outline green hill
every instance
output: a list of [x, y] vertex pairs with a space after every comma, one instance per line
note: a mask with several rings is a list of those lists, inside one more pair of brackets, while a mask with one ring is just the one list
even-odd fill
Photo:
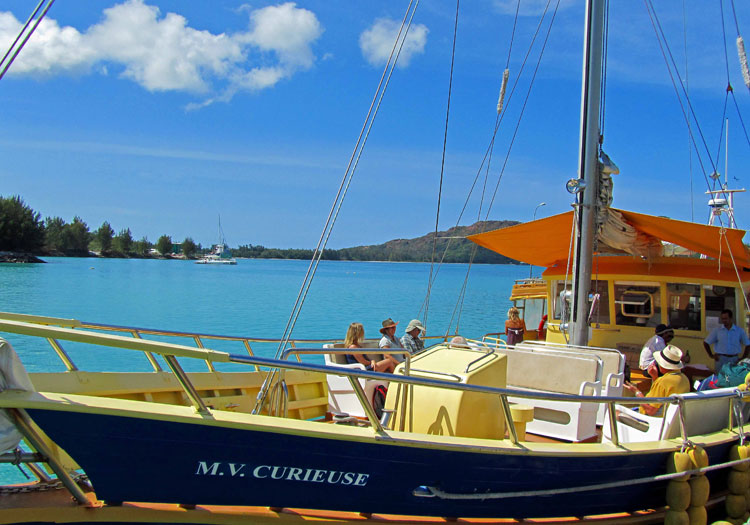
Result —
[[[517, 263], [516, 261], [477, 246], [464, 237], [477, 233], [506, 227], [518, 224], [518, 221], [481, 221], [469, 226], [458, 226], [445, 231], [438, 232], [435, 254], [436, 263], [442, 259], [448, 263], [467, 263], [470, 259], [472, 251], [476, 246], [477, 252], [474, 258], [474, 263], [497, 264]], [[420, 237], [411, 239], [395, 239], [379, 245], [359, 246], [334, 250], [325, 250], [323, 260], [385, 261], [406, 262], [430, 262], [433, 248], [433, 232]], [[245, 245], [232, 250], [235, 257], [308, 259], [312, 256], [313, 250], [266, 248], [262, 246]]]

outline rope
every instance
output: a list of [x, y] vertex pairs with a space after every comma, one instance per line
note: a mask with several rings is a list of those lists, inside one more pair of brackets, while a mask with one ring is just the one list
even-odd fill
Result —
[[[707, 145], [703, 132], [683, 83], [675, 64], [674, 59], [672, 55], [651, 0], [644, 0], [645, 5], [658, 41], [673, 87], [686, 123], [690, 123], [690, 115], [695, 121], [697, 129], [702, 142], [711, 163], [712, 171], [716, 171], [716, 167]], [[688, 126], [688, 131], [699, 161], [707, 187], [710, 191], [711, 187], [695, 136], [692, 131], [692, 127]], [[686, 110], [675, 80], [675, 75], [679, 81], [689, 112]]]
[[450, 69], [449, 80], [447, 103], [445, 121], [439, 185], [436, 214], [435, 229], [433, 239], [430, 270], [428, 279], [427, 296], [424, 311], [424, 325], [427, 325], [429, 306], [429, 301], [433, 279], [433, 274], [437, 244], [437, 236], [438, 232], [445, 163], [451, 99], [455, 57], [460, 0], [456, 0], [456, 12], [455, 16]]
[[[486, 161], [487, 165], [485, 174], [485, 178], [478, 216], [478, 221], [481, 221], [481, 207], [484, 202], [487, 181], [489, 174], [489, 169], [495, 142], [500, 125], [504, 117], [505, 113], [497, 115], [494, 131], [484, 157], [475, 177], [470, 190], [456, 224], [457, 227], [465, 211], [478, 179], [484, 167]], [[513, 140], [509, 146], [501, 172], [493, 196], [493, 201], [506, 165], [525, 110], [526, 104], [540, 64], [554, 19], [553, 15], [536, 67], [529, 86], [526, 98], [516, 124]], [[552, 0], [548, 0], [523, 60], [520, 70], [509, 95], [509, 102], [514, 93], [540, 31]], [[457, 300], [457, 306], [461, 305], [458, 317], [460, 319], [466, 288], [465, 283]], [[468, 282], [468, 275], [471, 269], [477, 250], [473, 249], [464, 283]], [[492, 202], [488, 208], [485, 220], [487, 220], [492, 206]], [[446, 336], [450, 331], [450, 326], [453, 320], [453, 316], [446, 330]], [[445, 254], [450, 246], [450, 240], [446, 247]], [[555, 10], [555, 14], [560, 2], [558, 1]], [[453, 310], [455, 316], [456, 308]]]
[[557, 495], [608, 489], [658, 482], [667, 481], [689, 475], [703, 474], [711, 471], [723, 469], [748, 462], [750, 462], [750, 458], [730, 461], [710, 466], [673, 473], [598, 484], [564, 488], [529, 491], [522, 491], [499, 493], [486, 493], [456, 494], [448, 493], [434, 487], [425, 487], [435, 496], [441, 499], [456, 500], [471, 500], [502, 499], [524, 497], [533, 497]]
[[40, 0], [39, 3], [6, 53], [0, 61], [0, 65], [5, 64], [5, 65], [0, 73], [0, 79], [2, 79], [28, 40], [34, 32], [52, 5], [55, 0], [48, 0], [47, 4], [31, 28], [6, 63], [6, 59], [18, 42], [21, 37], [27, 29], [31, 21], [39, 10], [44, 0]]
[[[690, 122], [687, 123], [688, 131], [688, 150], [690, 193], [691, 222], [694, 222], [695, 218], [694, 187], [693, 176], [692, 150], [690, 140], [690, 136], [692, 132]], [[686, 0], [683, 0], [682, 4], [683, 18], [683, 43], [685, 59], [685, 89], [689, 97], [689, 78], [688, 57], [687, 34]]]
[[[278, 347], [275, 357], [279, 357], [288, 344], [321, 259], [357, 167], [376, 116], [385, 94], [402, 49], [420, 0], [411, 0], [407, 8], [389, 57], [382, 74], [369, 108], [364, 122], [346, 169], [317, 245], [315, 249], [302, 284]], [[253, 412], [257, 413], [268, 395], [269, 386], [276, 377], [279, 369], [275, 369], [267, 375], [259, 392]]]

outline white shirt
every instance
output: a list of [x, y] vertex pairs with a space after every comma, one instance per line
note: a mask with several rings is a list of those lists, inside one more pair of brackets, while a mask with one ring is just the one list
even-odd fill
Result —
[[639, 365], [642, 370], [647, 370], [650, 365], [655, 360], [653, 356], [654, 352], [663, 350], [666, 346], [664, 339], [658, 335], [654, 335], [643, 346], [640, 356]]

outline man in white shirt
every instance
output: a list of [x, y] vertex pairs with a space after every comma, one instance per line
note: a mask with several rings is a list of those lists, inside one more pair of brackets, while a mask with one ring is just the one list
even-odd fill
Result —
[[654, 360], [653, 354], [664, 349], [674, 337], [674, 331], [671, 326], [660, 324], [655, 327], [655, 335], [650, 338], [644, 345], [640, 354], [639, 367], [650, 376], [653, 377], [652, 373]]
[[[705, 349], [709, 357], [716, 361], [715, 370], [718, 373], [725, 364], [735, 364], [741, 359], [747, 357], [750, 350], [750, 339], [745, 331], [733, 323], [733, 314], [731, 310], [726, 309], [721, 312], [720, 319], [721, 325], [713, 329], [703, 343]], [[713, 353], [710, 345], [713, 345]]]

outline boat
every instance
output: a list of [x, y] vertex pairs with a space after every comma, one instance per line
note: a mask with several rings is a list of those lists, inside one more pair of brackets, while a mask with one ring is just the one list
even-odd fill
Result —
[[[626, 353], [607, 343], [598, 332], [631, 333], [600, 322], [605, 311], [633, 320], [632, 330], [646, 330], [655, 312], [672, 316], [658, 307], [665, 292], [674, 291], [676, 308], [715, 297], [738, 301], [748, 290], [741, 230], [684, 224], [604, 206], [607, 217], [632, 237], [648, 234], [639, 257], [595, 253], [597, 187], [608, 163], [598, 148], [598, 84], [605, 1], [587, 1], [586, 50], [582, 120], [581, 177], [568, 184], [575, 193], [578, 211], [472, 237], [476, 243], [507, 253], [507, 240], [527, 251], [513, 257], [546, 268], [542, 280], [530, 287], [552, 305], [544, 340], [509, 346], [497, 338], [439, 341], [414, 356], [394, 349], [405, 358], [393, 375], [337, 364], [331, 357], [351, 352], [332, 341], [280, 339], [276, 358], [255, 356], [252, 337], [190, 333], [0, 312], [0, 331], [8, 337], [0, 346], [7, 368], [0, 403], [7, 420], [6, 433], [16, 432], [31, 450], [16, 449], [1, 456], [3, 461], [28, 464], [39, 480], [7, 489], [12, 497], [0, 503], [0, 523], [50, 522], [295, 523], [304, 521], [422, 523], [514, 523], [526, 519], [555, 523], [704, 523], [717, 512], [738, 522], [747, 518], [750, 456], [745, 427], [748, 423], [747, 390], [739, 387], [645, 399], [622, 395]], [[91, 345], [101, 352], [114, 348], [141, 352], [154, 368], [150, 373], [80, 372], [63, 347], [70, 343]], [[67, 372], [26, 374], [21, 366], [26, 338], [45, 339], [66, 367]], [[654, 250], [677, 237], [690, 248], [713, 259], [664, 260]], [[389, 384], [380, 418], [367, 392], [370, 380]], [[700, 319], [700, 331], [706, 327], [707, 307], [697, 316], [686, 315], [680, 334], [684, 339]], [[339, 395], [356, 400], [363, 415], [335, 413], [332, 407], [344, 405]], [[661, 403], [661, 417], [643, 416], [631, 409], [642, 403]], [[63, 498], [45, 500], [38, 487], [64, 486]], [[180, 360], [205, 360], [207, 371], [187, 373]], [[575, 263], [569, 273], [566, 262], [571, 229], [576, 235]], [[210, 349], [215, 340], [234, 341], [243, 353]], [[738, 283], [731, 278], [727, 263], [736, 263]], [[670, 283], [698, 288], [686, 288], [685, 300]], [[643, 290], [644, 281], [656, 282], [656, 291]], [[326, 365], [306, 358], [328, 356]], [[222, 371], [231, 364], [241, 371]]]
[[211, 251], [197, 260], [195, 264], [227, 265], [236, 265], [237, 261], [232, 256], [231, 251], [226, 243], [223, 230], [221, 226], [221, 221], [219, 215], [218, 228], [218, 243], [212, 247]]

